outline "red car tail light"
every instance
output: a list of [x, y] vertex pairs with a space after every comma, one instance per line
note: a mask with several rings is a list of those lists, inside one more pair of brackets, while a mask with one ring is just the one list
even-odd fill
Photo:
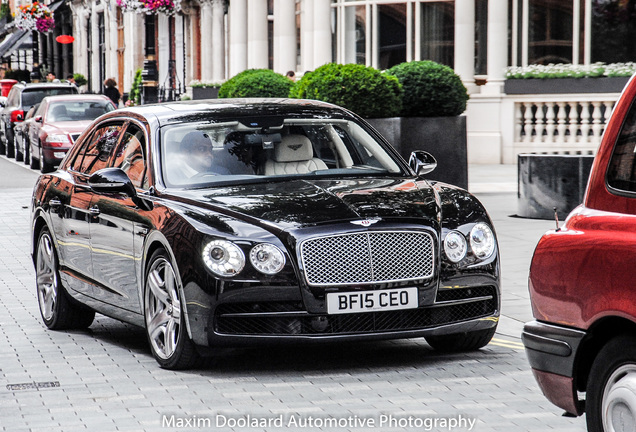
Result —
[[14, 110], [12, 113], [11, 111], [10, 120], [13, 123], [20, 122], [24, 120], [24, 111], [22, 110]]

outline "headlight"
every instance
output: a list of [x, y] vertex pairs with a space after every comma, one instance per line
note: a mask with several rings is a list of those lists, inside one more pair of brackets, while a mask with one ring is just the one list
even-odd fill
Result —
[[470, 235], [470, 244], [473, 252], [478, 258], [483, 259], [488, 257], [493, 253], [495, 246], [495, 240], [493, 232], [487, 224], [483, 223], [477, 223], [472, 229]]
[[444, 249], [445, 253], [449, 260], [456, 263], [460, 261], [465, 257], [467, 250], [467, 243], [465, 238], [460, 232], [456, 231], [450, 231], [446, 236], [444, 242]]
[[203, 251], [203, 259], [207, 267], [214, 273], [220, 276], [229, 277], [236, 275], [244, 268], [245, 262], [245, 257], [241, 249], [235, 244], [231, 242], [223, 240], [213, 240], [207, 244]]
[[60, 143], [69, 144], [71, 143], [67, 135], [61, 134], [50, 134], [52, 135], [48, 135], [45, 141], [45, 142], [50, 143]]
[[260, 272], [269, 275], [275, 274], [281, 271], [285, 264], [285, 258], [283, 252], [273, 244], [263, 243], [253, 247], [250, 252], [250, 261], [255, 268]]

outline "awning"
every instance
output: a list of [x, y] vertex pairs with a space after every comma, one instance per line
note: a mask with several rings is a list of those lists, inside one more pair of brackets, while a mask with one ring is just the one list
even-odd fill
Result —
[[7, 36], [0, 44], [0, 58], [8, 57], [9, 56], [23, 45], [27, 45], [23, 48], [31, 48], [32, 43], [31, 36], [31, 32], [26, 30], [16, 30], [15, 32]]

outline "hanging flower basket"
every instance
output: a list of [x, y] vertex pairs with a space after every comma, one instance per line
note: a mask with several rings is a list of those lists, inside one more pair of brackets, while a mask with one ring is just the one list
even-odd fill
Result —
[[16, 15], [16, 26], [22, 30], [30, 31], [35, 30], [44, 33], [51, 31], [55, 26], [55, 22], [51, 10], [45, 5], [39, 2], [35, 2], [29, 5], [23, 5], [18, 7], [18, 11]]
[[162, 13], [168, 15], [173, 15], [181, 10], [181, 4], [180, 0], [117, 0], [117, 5], [126, 11], [148, 14], [157, 14]]

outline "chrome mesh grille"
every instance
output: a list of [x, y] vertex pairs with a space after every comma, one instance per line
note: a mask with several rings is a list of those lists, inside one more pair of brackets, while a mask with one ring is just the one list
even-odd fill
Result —
[[434, 259], [433, 240], [430, 234], [419, 232], [385, 231], [374, 231], [315, 238], [304, 241], [300, 246], [300, 254], [308, 285], [334, 285], [363, 284], [412, 280], [427, 278], [432, 276]]

